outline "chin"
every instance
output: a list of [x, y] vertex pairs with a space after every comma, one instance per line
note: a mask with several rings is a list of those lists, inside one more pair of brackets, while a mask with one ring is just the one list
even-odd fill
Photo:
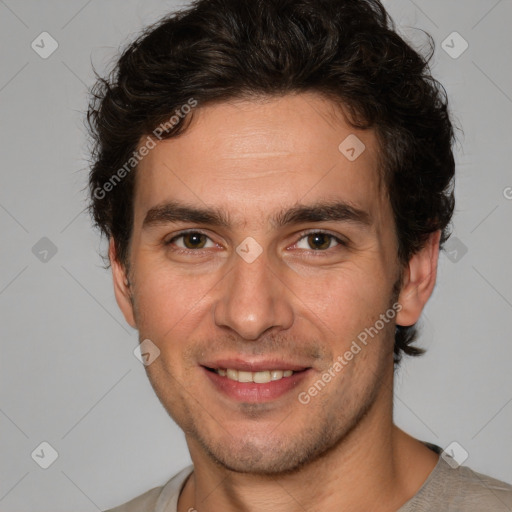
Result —
[[302, 467], [307, 461], [301, 461], [297, 454], [269, 452], [263, 452], [252, 447], [244, 450], [240, 453], [234, 452], [231, 449], [229, 453], [215, 453], [211, 450], [209, 455], [216, 464], [232, 472], [249, 474], [273, 476], [286, 473], [293, 473]]
[[244, 439], [235, 439], [229, 435], [224, 439], [217, 442], [212, 442], [211, 437], [204, 437], [195, 432], [194, 436], [203, 450], [216, 465], [233, 472], [259, 475], [272, 476], [295, 473], [308, 464], [319, 458], [335, 445], [339, 440], [334, 432], [327, 427], [315, 435], [310, 432], [306, 434], [281, 434], [281, 438], [274, 437], [271, 442], [269, 441], [271, 434], [263, 433], [260, 439], [252, 433], [244, 436]]

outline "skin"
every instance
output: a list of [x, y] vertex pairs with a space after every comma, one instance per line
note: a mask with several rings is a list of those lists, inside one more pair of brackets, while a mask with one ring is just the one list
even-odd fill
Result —
[[[331, 101], [313, 93], [272, 98], [230, 101], [197, 108], [190, 127], [179, 137], [157, 143], [137, 169], [133, 230], [129, 253], [129, 273], [118, 260], [111, 240], [110, 251], [116, 299], [128, 323], [159, 347], [160, 356], [146, 368], [151, 383], [162, 404], [185, 433], [195, 470], [181, 492], [177, 510], [220, 511], [395, 511], [416, 493], [437, 463], [438, 456], [392, 423], [394, 323], [410, 326], [417, 321], [435, 285], [440, 233], [435, 231], [422, 249], [404, 266], [397, 260], [397, 238], [389, 199], [379, 181], [378, 141], [372, 130], [354, 130]], [[274, 401], [250, 404], [228, 398], [214, 389], [200, 363], [223, 357], [251, 358], [259, 354], [291, 361], [313, 368], [304, 383]], [[272, 221], [276, 213], [300, 205], [310, 205], [328, 201], [343, 201], [369, 213], [370, 226], [348, 221], [303, 222], [281, 226]], [[323, 376], [364, 329], [373, 325], [398, 300], [402, 310], [306, 405], [296, 397]], [[161, 222], [143, 227], [147, 211], [168, 201], [178, 201], [188, 206], [220, 209], [229, 221], [226, 227], [187, 221]], [[349, 134], [355, 134], [367, 147], [352, 163], [337, 148]], [[249, 264], [235, 250], [248, 236], [256, 240], [263, 252]], [[347, 242], [339, 245], [334, 238], [308, 239], [308, 229], [325, 232]], [[208, 238], [176, 238], [184, 229], [197, 229]], [[393, 296], [393, 287], [402, 271], [403, 283], [398, 298]]]

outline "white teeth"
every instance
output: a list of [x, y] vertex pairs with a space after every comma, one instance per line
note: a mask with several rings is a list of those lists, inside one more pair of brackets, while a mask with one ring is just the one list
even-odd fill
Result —
[[253, 375], [253, 382], [258, 383], [267, 383], [271, 381], [271, 372], [269, 371], [260, 371], [258, 372], [254, 372]]
[[226, 370], [227, 374], [227, 377], [230, 379], [234, 380], [238, 380], [238, 371], [233, 369], [228, 369]]
[[246, 371], [240, 371], [233, 369], [216, 369], [215, 372], [222, 376], [225, 376], [229, 379], [244, 383], [252, 382], [257, 383], [266, 383], [282, 379], [282, 378], [291, 376], [294, 372], [291, 370], [276, 370], [252, 372]]
[[238, 379], [236, 379], [240, 382], [252, 382], [253, 380], [253, 376], [252, 372], [242, 371], [238, 371]]
[[283, 376], [284, 372], [279, 370], [273, 370], [271, 373], [271, 380], [280, 380]]

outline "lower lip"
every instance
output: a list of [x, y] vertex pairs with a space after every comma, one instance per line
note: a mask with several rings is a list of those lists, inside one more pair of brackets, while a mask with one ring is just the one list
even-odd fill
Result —
[[229, 397], [239, 401], [254, 403], [274, 400], [286, 394], [296, 387], [309, 375], [310, 369], [306, 369], [302, 371], [294, 373], [288, 377], [284, 377], [279, 380], [273, 381], [266, 383], [256, 383], [252, 382], [246, 383], [239, 382], [220, 375], [203, 367], [204, 372], [217, 389]]

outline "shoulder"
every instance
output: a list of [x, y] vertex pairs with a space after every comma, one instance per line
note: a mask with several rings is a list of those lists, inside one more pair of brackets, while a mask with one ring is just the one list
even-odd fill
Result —
[[512, 486], [504, 482], [487, 475], [478, 472], [466, 466], [461, 466], [455, 469], [446, 464], [447, 467], [445, 473], [447, 480], [454, 492], [453, 500], [455, 505], [462, 505], [467, 512], [484, 510], [489, 511], [512, 511]]
[[161, 487], [156, 487], [133, 499], [117, 507], [110, 509], [104, 512], [153, 512], [156, 506], [157, 501], [161, 493], [163, 486]]
[[105, 512], [156, 512], [160, 510], [175, 510], [177, 506], [178, 498], [182, 488], [186, 480], [193, 470], [193, 464], [185, 468], [175, 475], [163, 486], [153, 488], [131, 500], [117, 507], [104, 511]]
[[483, 511], [496, 512], [510, 512], [512, 508], [512, 486], [504, 482], [487, 475], [478, 472], [466, 466], [451, 467], [450, 460], [446, 460], [441, 456], [432, 479], [422, 490], [425, 496], [430, 494], [429, 501], [438, 503], [448, 512], [479, 512]]

